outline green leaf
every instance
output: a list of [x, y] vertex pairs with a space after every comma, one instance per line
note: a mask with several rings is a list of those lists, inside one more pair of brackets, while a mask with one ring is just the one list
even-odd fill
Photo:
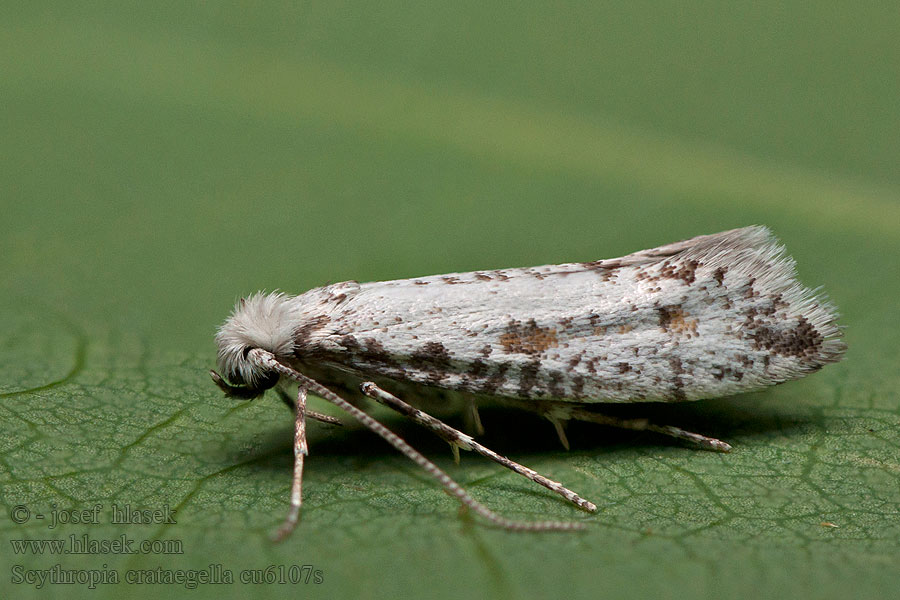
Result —
[[[733, 7], [719, 4], [496, 8], [483, 4], [261, 5], [251, 10], [188, 3], [78, 6], [11, 9], [0, 26], [0, 93], [3, 99], [0, 327], [0, 593], [4, 598], [166, 596], [196, 584], [193, 598], [316, 595], [332, 597], [886, 597], [900, 587], [897, 562], [900, 534], [900, 373], [896, 325], [900, 320], [900, 160], [897, 13], [833, 4]], [[502, 408], [484, 409], [485, 444], [568, 486], [601, 507], [595, 516], [576, 511], [555, 495], [481, 458], [465, 454], [457, 467], [444, 442], [384, 411], [367, 407], [491, 508], [509, 518], [583, 521], [585, 532], [528, 534], [499, 531], [464, 513], [427, 475], [358, 425], [311, 425], [301, 524], [280, 546], [267, 539], [287, 512], [292, 462], [292, 416], [273, 394], [251, 402], [229, 400], [209, 381], [215, 329], [241, 294], [277, 287], [293, 294], [327, 283], [606, 258], [696, 235], [754, 223], [769, 224], [797, 260], [802, 281], [823, 287], [842, 312], [849, 349], [846, 360], [806, 379], [756, 394], [680, 405], [636, 407], [643, 416], [723, 439], [735, 447], [729, 455], [701, 451], [657, 436], [573, 423], [566, 453], [546, 420]], [[23, 545], [20, 540], [105, 543], [79, 555]], [[126, 506], [155, 522], [146, 524], [111, 522]], [[220, 585], [198, 580], [204, 575], [235, 578]], [[316, 398], [311, 408], [340, 415]]]

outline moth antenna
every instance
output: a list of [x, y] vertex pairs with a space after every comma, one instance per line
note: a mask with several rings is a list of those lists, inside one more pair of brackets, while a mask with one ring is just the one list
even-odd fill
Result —
[[303, 388], [330, 402], [348, 413], [434, 477], [443, 487], [447, 493], [453, 496], [462, 504], [492, 524], [507, 529], [517, 531], [567, 531], [583, 529], [585, 524], [571, 522], [549, 521], [523, 522], [502, 517], [472, 498], [464, 489], [442, 470], [382, 424], [316, 381], [279, 362], [273, 354], [259, 348], [255, 348], [248, 353], [248, 358], [262, 369], [274, 371], [295, 381]]

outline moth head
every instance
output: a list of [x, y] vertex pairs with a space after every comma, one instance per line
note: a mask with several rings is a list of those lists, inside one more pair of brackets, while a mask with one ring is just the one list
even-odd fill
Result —
[[259, 293], [240, 299], [232, 313], [219, 329], [216, 336], [218, 351], [218, 366], [224, 378], [211, 371], [214, 382], [229, 396], [248, 398], [257, 397], [279, 381], [279, 375], [262, 367], [250, 359], [249, 352], [255, 348], [263, 349], [279, 357], [287, 358], [292, 354], [294, 322], [291, 298], [280, 293], [265, 294]]

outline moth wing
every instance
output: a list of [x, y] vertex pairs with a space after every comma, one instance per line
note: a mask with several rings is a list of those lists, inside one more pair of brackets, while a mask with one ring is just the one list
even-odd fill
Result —
[[794, 279], [794, 264], [764, 227], [751, 227], [698, 237], [610, 260], [453, 274], [362, 284], [357, 292], [334, 307], [328, 325], [314, 341], [322, 361], [337, 369], [473, 393], [523, 399], [621, 402], [690, 400], [748, 391], [799, 377], [841, 357], [844, 349], [831, 307]]

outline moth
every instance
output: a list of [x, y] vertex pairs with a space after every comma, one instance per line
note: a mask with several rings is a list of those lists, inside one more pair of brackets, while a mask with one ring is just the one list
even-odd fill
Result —
[[475, 451], [552, 490], [590, 513], [597, 507], [565, 487], [479, 444], [475, 439], [388, 392], [408, 392], [412, 402], [441, 392], [466, 399], [476, 419], [479, 399], [491, 396], [546, 416], [568, 448], [563, 426], [570, 418], [662, 433], [695, 442], [711, 450], [728, 451], [728, 443], [674, 427], [608, 417], [594, 410], [597, 404], [653, 401], [678, 402], [733, 395], [796, 379], [842, 359], [846, 350], [834, 307], [795, 279], [795, 265], [766, 227], [754, 226], [701, 236], [607, 260], [523, 268], [477, 271], [362, 284], [349, 281], [317, 288], [296, 296], [258, 293], [240, 301], [217, 333], [218, 365], [224, 377], [211, 370], [212, 379], [229, 397], [254, 398], [283, 380], [298, 383], [297, 400], [282, 396], [295, 412], [294, 469], [289, 515], [274, 536], [282, 540], [297, 524], [301, 504], [303, 460], [308, 453], [305, 420], [336, 421], [306, 409], [308, 391], [338, 406], [430, 473], [452, 496], [491, 523], [513, 530], [579, 529], [583, 524], [557, 521], [525, 522], [501, 517], [474, 499], [442, 470], [375, 419], [344, 398], [356, 388], [446, 439], [458, 460], [460, 449]]

